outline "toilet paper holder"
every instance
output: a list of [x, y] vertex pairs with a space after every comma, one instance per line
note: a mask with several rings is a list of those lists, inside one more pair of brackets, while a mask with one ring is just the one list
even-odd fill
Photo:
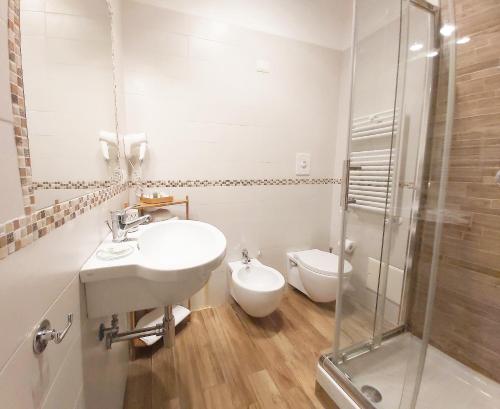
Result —
[[346, 238], [345, 241], [344, 251], [348, 254], [352, 254], [354, 252], [356, 245], [354, 241]]

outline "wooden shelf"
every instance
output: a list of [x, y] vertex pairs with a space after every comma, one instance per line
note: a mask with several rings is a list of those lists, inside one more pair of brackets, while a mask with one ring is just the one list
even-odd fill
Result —
[[138, 209], [156, 207], [165, 207], [175, 205], [187, 204], [190, 202], [186, 199], [184, 200], [175, 200], [171, 202], [157, 203], [153, 204], [147, 203], [140, 203], [134, 206], [134, 208]]
[[157, 203], [152, 204], [148, 203], [139, 203], [134, 206], [135, 209], [138, 209], [141, 214], [143, 209], [160, 208], [179, 205], [185, 205], [185, 219], [189, 221], [189, 196], [186, 196], [185, 199], [175, 199], [171, 202]]

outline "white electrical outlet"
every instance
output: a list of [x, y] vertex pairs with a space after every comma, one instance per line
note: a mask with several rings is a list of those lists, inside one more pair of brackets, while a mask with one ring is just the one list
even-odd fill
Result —
[[296, 156], [296, 175], [299, 176], [309, 176], [310, 174], [311, 159], [311, 155], [308, 153], [297, 153]]

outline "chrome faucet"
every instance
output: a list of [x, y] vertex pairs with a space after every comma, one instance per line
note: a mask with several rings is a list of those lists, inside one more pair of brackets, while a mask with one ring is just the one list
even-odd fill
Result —
[[244, 264], [248, 264], [252, 261], [251, 260], [249, 256], [248, 250], [245, 247], [242, 251], [242, 263]]
[[128, 222], [125, 220], [126, 212], [133, 207], [130, 207], [125, 209], [111, 212], [111, 229], [114, 242], [121, 242], [125, 240], [127, 236], [128, 231], [142, 224], [150, 222], [152, 219], [150, 215], [143, 216], [135, 220]]

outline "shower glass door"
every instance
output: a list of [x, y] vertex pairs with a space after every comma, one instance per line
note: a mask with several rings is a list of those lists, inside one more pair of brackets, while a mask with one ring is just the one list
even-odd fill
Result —
[[[401, 126], [396, 96], [398, 87], [401, 19], [402, 5], [400, 0], [357, 0], [355, 15], [354, 57], [352, 77], [351, 125], [349, 141], [348, 158], [344, 172], [344, 193], [343, 197], [344, 217], [341, 241], [347, 239], [355, 242], [355, 249], [350, 255], [344, 252], [343, 256], [353, 267], [348, 283], [344, 283], [342, 297], [338, 298], [336, 311], [337, 321], [338, 351], [344, 354], [372, 343], [378, 322], [379, 278], [382, 266], [382, 248], [387, 226], [387, 216], [393, 202], [393, 183], [396, 153], [394, 143]], [[391, 286], [382, 324], [384, 331], [399, 326], [400, 297], [401, 290]], [[403, 256], [394, 265], [402, 270]]]
[[[423, 0], [356, 0], [353, 62], [349, 144], [344, 174], [343, 215], [339, 272], [347, 260], [352, 266], [351, 277], [340, 286], [336, 310], [336, 327], [333, 360], [363, 397], [368, 398], [375, 407], [388, 408], [411, 407], [411, 392], [417, 384], [419, 359], [422, 353], [422, 341], [406, 333], [407, 295], [415, 243], [414, 239], [419, 212], [431, 110], [432, 106], [437, 59], [436, 25], [439, 9]], [[348, 255], [343, 249], [346, 239], [355, 242], [355, 251]]]

